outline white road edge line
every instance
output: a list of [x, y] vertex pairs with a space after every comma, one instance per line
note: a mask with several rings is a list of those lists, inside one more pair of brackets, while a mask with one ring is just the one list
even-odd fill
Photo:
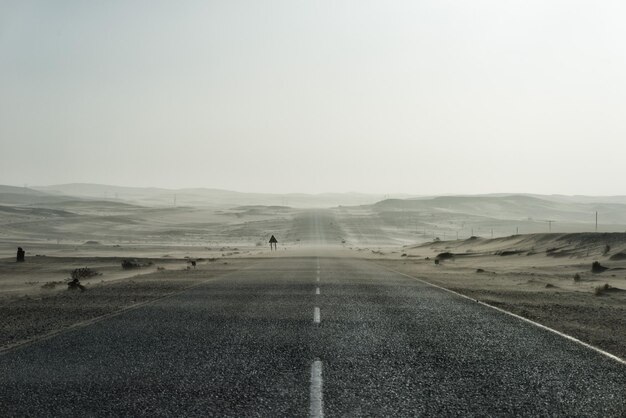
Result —
[[318, 295], [320, 295], [320, 290], [318, 286], [316, 289], [316, 290], [315, 294]]
[[313, 318], [314, 323], [320, 323], [320, 309], [319, 307], [315, 307], [314, 310], [314, 320]]
[[410, 278], [411, 278], [425, 284], [456, 295], [466, 299], [470, 300], [487, 307], [516, 318], [553, 333], [592, 350], [624, 365], [626, 365], [626, 360], [592, 345], [584, 342], [574, 337], [534, 321], [511, 312], [475, 299], [458, 292], [446, 288], [429, 282], [393, 269], [388, 268], [379, 264], [375, 264], [384, 269]]
[[322, 362], [319, 360], [315, 360], [311, 367], [310, 392], [310, 406], [309, 417], [323, 418], [323, 392], [322, 369]]
[[72, 324], [65, 328], [58, 330], [54, 330], [47, 333], [24, 340], [18, 342], [0, 349], [0, 356], [10, 352], [15, 351], [21, 348], [30, 346], [42, 341], [47, 341], [57, 336], [72, 332], [79, 329], [84, 328], [102, 321], [124, 314], [129, 311], [139, 309], [147, 305], [178, 295], [194, 288], [219, 279], [224, 275], [246, 270], [252, 269], [268, 261], [261, 261], [250, 266], [222, 274], [217, 275], [175, 291], [163, 295], [153, 299], [126, 306], [118, 310], [96, 317]]

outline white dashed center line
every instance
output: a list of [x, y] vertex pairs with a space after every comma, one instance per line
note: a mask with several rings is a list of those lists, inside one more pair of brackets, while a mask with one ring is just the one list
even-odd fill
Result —
[[316, 289], [316, 290], [315, 294], [318, 295], [320, 295], [320, 290], [318, 286]]
[[315, 307], [314, 310], [314, 323], [320, 323], [320, 309], [319, 307]]
[[323, 418], [323, 392], [322, 369], [322, 362], [319, 360], [315, 360], [312, 365], [311, 370], [310, 395], [310, 410], [309, 417]]

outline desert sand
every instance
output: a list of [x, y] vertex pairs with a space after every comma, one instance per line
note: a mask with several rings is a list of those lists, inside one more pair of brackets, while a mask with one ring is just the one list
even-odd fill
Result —
[[[523, 235], [499, 239], [472, 239], [460, 241], [436, 242], [405, 248], [400, 254], [376, 255], [382, 265], [455, 291], [553, 328], [626, 359], [626, 263], [625, 259], [626, 233], [614, 234], [545, 234]], [[595, 260], [608, 269], [600, 273], [593, 273], [591, 267]]]
[[[522, 197], [394, 200], [362, 205], [363, 196], [358, 196], [357, 205], [320, 208], [263, 205], [268, 197], [237, 197], [234, 202], [215, 202], [189, 192], [185, 206], [164, 206], [158, 197], [145, 192], [140, 199], [104, 199], [85, 196], [70, 196], [16, 188], [0, 193], [0, 351], [164, 296], [227, 272], [247, 267], [260, 258], [322, 254], [328, 256], [361, 258], [458, 292], [557, 329], [626, 359], [626, 233], [592, 232], [588, 209], [603, 208], [607, 222], [600, 225], [600, 231], [624, 231], [625, 199], [611, 198], [595, 204], [583, 199]], [[88, 267], [99, 274], [81, 281], [86, 291], [69, 291], [67, 283], [73, 270]], [[135, 259], [145, 267], [125, 271], [120, 265], [124, 259]], [[267, 241], [272, 234], [279, 238], [278, 251], [270, 253]], [[18, 245], [26, 249], [26, 262], [16, 263], [15, 256]], [[533, 219], [556, 219], [552, 233], [543, 232], [549, 225]], [[593, 274], [590, 266], [597, 260], [606, 270]], [[298, 197], [306, 206], [314, 197]], [[522, 229], [529, 233], [511, 234]]]

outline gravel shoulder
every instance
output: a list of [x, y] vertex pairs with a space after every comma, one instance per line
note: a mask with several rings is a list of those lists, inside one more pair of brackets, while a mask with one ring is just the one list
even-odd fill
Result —
[[[527, 259], [524, 264], [517, 263], [515, 258], [484, 256], [461, 260], [442, 262], [436, 266], [432, 260], [419, 259], [405, 260], [377, 259], [377, 264], [418, 278], [514, 313], [565, 333], [626, 360], [626, 290], [626, 279], [623, 274], [610, 274], [594, 275], [583, 270], [588, 266], [577, 262], [561, 262], [550, 265], [530, 266]], [[611, 290], [598, 292], [594, 289], [602, 286], [610, 282]], [[578, 272], [581, 278], [574, 282], [573, 277]], [[485, 272], [476, 270], [486, 266]]]
[[[254, 261], [246, 259], [231, 259], [227, 261], [205, 262], [198, 264], [196, 269], [178, 268], [174, 270], [166, 270], [144, 273], [139, 271], [133, 276], [112, 281], [89, 281], [84, 292], [66, 290], [65, 286], [45, 292], [29, 293], [18, 295], [11, 293], [0, 294], [0, 353], [51, 334], [58, 333], [82, 323], [100, 318], [183, 290], [194, 285], [248, 266]], [[80, 264], [81, 259], [73, 261]]]

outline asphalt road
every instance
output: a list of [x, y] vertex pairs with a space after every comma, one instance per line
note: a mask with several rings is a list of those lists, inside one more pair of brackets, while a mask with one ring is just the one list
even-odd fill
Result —
[[307, 257], [279, 257], [263, 260], [254, 266], [82, 328], [5, 353], [0, 356], [0, 416], [323, 416], [626, 416], [626, 366], [585, 347], [510, 316], [361, 260], [311, 255]]

